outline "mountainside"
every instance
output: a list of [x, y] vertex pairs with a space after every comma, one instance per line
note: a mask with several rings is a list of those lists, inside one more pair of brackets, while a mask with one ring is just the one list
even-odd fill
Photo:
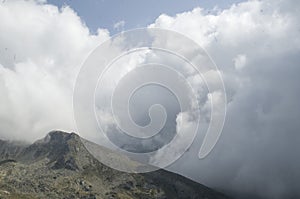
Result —
[[[89, 153], [84, 146], [80, 137], [73, 133], [70, 134], [58, 131], [49, 133], [43, 140], [40, 140], [31, 145], [26, 146], [22, 144], [17, 144], [0, 140], [0, 198], [28, 198], [32, 199], [37, 198], [70, 198], [93, 199], [97, 198], [110, 199], [127, 199], [131, 198], [154, 199], [174, 198], [187, 199], [226, 199], [227, 197], [213, 190], [179, 175], [164, 170], [160, 170], [144, 174], [133, 174], [121, 172], [110, 168], [102, 164]], [[103, 147], [101, 155], [105, 158], [111, 157], [115, 153]]]

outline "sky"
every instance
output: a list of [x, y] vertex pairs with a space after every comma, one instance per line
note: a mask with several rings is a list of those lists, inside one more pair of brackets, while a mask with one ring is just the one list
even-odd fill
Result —
[[145, 27], [150, 24], [161, 14], [167, 14], [172, 16], [182, 12], [190, 10], [196, 7], [200, 7], [211, 10], [215, 7], [222, 8], [227, 8], [234, 3], [242, 2], [242, 0], [189, 0], [185, 1], [177, 0], [173, 1], [171, 0], [161, 1], [157, 0], [151, 1], [146, 1], [132, 0], [128, 1], [122, 0], [88, 0], [84, 1], [76, 0], [50, 0], [46, 1], [59, 7], [68, 5], [74, 9], [90, 29], [91, 31], [96, 32], [98, 28], [104, 28], [109, 30], [113, 35], [123, 30]]
[[[204, 159], [198, 159], [198, 153], [204, 136], [199, 132], [188, 152], [167, 168], [208, 186], [242, 199], [255, 198], [279, 199], [286, 198], [299, 198], [300, 163], [299, 159], [300, 143], [299, 103], [300, 93], [299, 65], [300, 57], [300, 5], [297, 0], [277, 0], [247, 1], [232, 5], [233, 1], [188, 1], [190, 3], [142, 5], [137, 1], [132, 1], [131, 10], [113, 1], [97, 2], [92, 0], [80, 5], [78, 1], [67, 1], [68, 6], [61, 7], [62, 3], [56, 2], [11, 0], [0, 3], [0, 32], [6, 34], [0, 34], [0, 139], [21, 140], [32, 142], [43, 137], [51, 130], [77, 131], [73, 107], [73, 93], [76, 83], [76, 78], [86, 58], [101, 44], [109, 39], [115, 33], [137, 27], [148, 27], [168, 29], [182, 34], [191, 39], [204, 49], [219, 68], [203, 72], [210, 84], [215, 85], [218, 73], [222, 75], [226, 91], [226, 118], [221, 136], [212, 152]], [[105, 97], [111, 94], [115, 85], [128, 71], [134, 71], [136, 65], [152, 59], [167, 64], [176, 63], [173, 58], [147, 50], [119, 60], [105, 78], [103, 86], [95, 97], [99, 100], [97, 115], [107, 131], [111, 131], [115, 126], [107, 105], [110, 101]], [[164, 105], [169, 113], [176, 117], [176, 123], [165, 123], [174, 131], [184, 128], [188, 129], [195, 124], [196, 120], [183, 112], [178, 113], [178, 104], [172, 95], [160, 89], [149, 88], [135, 95], [131, 109], [137, 123], [144, 124], [149, 122], [148, 107], [153, 103], [159, 102]], [[199, 96], [195, 99], [200, 105], [202, 127], [206, 128], [210, 122], [211, 98], [198, 76], [183, 65], [176, 65], [177, 70], [187, 74], [186, 78]], [[170, 38], [161, 38], [152, 42], [180, 49], [194, 60], [198, 60], [188, 46], [182, 45], [181, 41]], [[176, 156], [177, 151], [172, 151], [168, 155], [159, 153], [148, 160], [153, 161], [169, 156]], [[100, 137], [91, 130], [79, 134], [96, 141]], [[103, 51], [103, 56], [109, 56], [120, 51], [119, 43], [115, 41], [113, 51]], [[217, 92], [213, 93], [217, 103], [223, 103], [222, 96]], [[153, 141], [158, 145], [166, 143], [163, 136]], [[144, 143], [136, 147], [146, 147], [150, 144]], [[144, 77], [157, 77], [155, 73]], [[134, 78], [124, 83], [134, 83]], [[84, 117], [85, 111], [78, 111]], [[177, 116], [182, 116], [183, 120], [179, 121]], [[147, 90], [152, 92], [150, 99]], [[120, 141], [112, 134], [116, 142]], [[183, 138], [190, 139], [184, 133]], [[217, 3], [219, 8], [213, 9]]]

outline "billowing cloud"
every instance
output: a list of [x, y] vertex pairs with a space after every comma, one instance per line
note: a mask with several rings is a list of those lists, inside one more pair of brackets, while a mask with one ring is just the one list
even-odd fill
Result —
[[213, 152], [206, 159], [198, 160], [197, 153], [201, 145], [201, 138], [197, 139], [190, 152], [169, 169], [179, 170], [186, 175], [206, 184], [233, 193], [240, 198], [247, 196], [251, 198], [255, 197], [270, 198], [296, 198], [300, 196], [300, 192], [298, 191], [300, 174], [298, 170], [300, 163], [297, 157], [300, 139], [298, 119], [300, 115], [300, 111], [296, 108], [299, 104], [300, 94], [299, 79], [296, 74], [300, 72], [299, 64], [300, 42], [299, 4], [295, 1], [276, 1], [267, 0], [263, 1], [251, 1], [234, 5], [225, 10], [215, 10], [213, 14], [209, 14], [204, 10], [200, 8], [174, 16], [160, 15], [151, 27], [165, 28], [177, 31], [186, 35], [193, 39], [206, 49], [218, 66], [224, 78], [228, 99], [226, 123], [221, 138]]
[[73, 85], [80, 66], [90, 51], [103, 41], [109, 37], [108, 31], [99, 29], [97, 35], [90, 34], [89, 30], [73, 10], [68, 7], [61, 8], [36, 1], [7, 1], [0, 4], [0, 89], [1, 96], [0, 99], [0, 135], [2, 139], [24, 139], [27, 141], [32, 141], [45, 135], [45, 133], [52, 129], [63, 129], [71, 131], [75, 131], [72, 106], [72, 99]]

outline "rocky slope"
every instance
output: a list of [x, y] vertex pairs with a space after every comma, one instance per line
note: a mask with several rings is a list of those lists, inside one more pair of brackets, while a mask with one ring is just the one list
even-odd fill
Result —
[[[98, 198], [109, 199], [127, 199], [131, 198], [154, 199], [174, 198], [187, 199], [226, 199], [227, 197], [215, 191], [181, 176], [164, 170], [159, 170], [154, 172], [143, 174], [134, 174], [124, 173], [110, 168], [102, 164], [98, 161], [87, 151], [78, 135], [56, 131], [48, 134], [44, 139], [27, 146], [4, 141], [0, 141], [0, 198], [64, 198], [69, 199], [73, 198], [92, 199]], [[110, 156], [114, 153], [104, 148], [102, 156]]]

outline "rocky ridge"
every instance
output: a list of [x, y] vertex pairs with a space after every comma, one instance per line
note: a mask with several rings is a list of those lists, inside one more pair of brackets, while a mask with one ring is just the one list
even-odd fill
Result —
[[[0, 198], [34, 198], [62, 198], [69, 199], [73, 198], [88, 199], [127, 199], [131, 198], [156, 199], [176, 198], [185, 199], [224, 199], [229, 198], [222, 194], [202, 185], [177, 174], [162, 170], [155, 171], [150, 173], [140, 174], [125, 173], [112, 169], [101, 163], [91, 155], [85, 147], [80, 137], [72, 132], [71, 134], [59, 131], [52, 131], [45, 138], [30, 145], [17, 144], [10, 142], [0, 140]], [[108, 149], [104, 148], [102, 156], [110, 156], [114, 153]]]

